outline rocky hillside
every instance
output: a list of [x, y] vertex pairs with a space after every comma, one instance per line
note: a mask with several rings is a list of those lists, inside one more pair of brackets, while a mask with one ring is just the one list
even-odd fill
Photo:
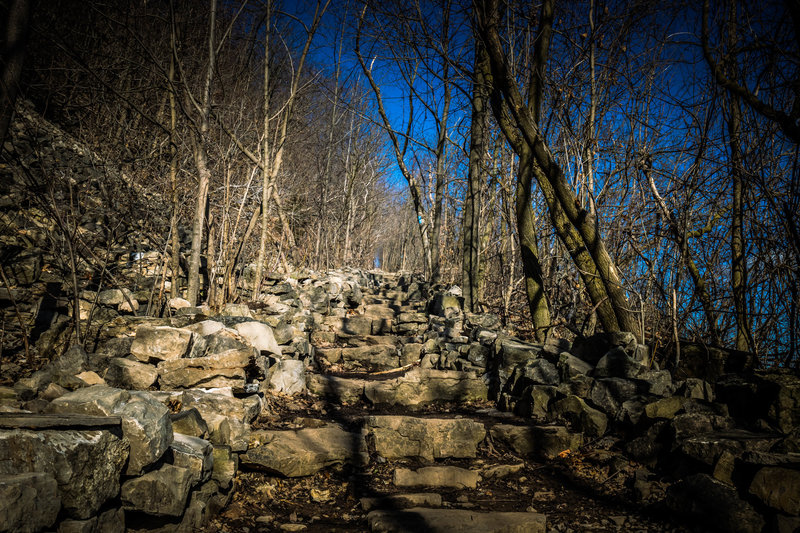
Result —
[[[433, 292], [421, 279], [375, 272], [346, 271], [298, 278], [272, 279], [260, 305], [228, 305], [217, 314], [206, 308], [182, 307], [170, 319], [119, 315], [99, 329], [97, 350], [90, 353], [75, 347], [32, 376], [0, 390], [0, 531], [121, 531], [191, 531], [476, 531], [677, 531], [685, 529], [752, 532], [793, 531], [800, 526], [799, 380], [785, 373], [725, 375], [712, 382], [694, 378], [678, 381], [650, 364], [647, 350], [628, 335], [600, 335], [572, 344], [561, 339], [537, 346], [503, 334], [496, 316], [464, 314], [457, 292]], [[104, 307], [115, 310], [122, 303], [103, 296]]]

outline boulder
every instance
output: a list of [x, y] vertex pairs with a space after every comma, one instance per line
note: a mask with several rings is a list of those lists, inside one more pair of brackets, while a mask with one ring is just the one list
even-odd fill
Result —
[[274, 391], [290, 395], [301, 393], [306, 390], [306, 370], [304, 361], [287, 359], [279, 361], [269, 369], [268, 376], [270, 388]]
[[213, 462], [213, 468], [211, 478], [218, 483], [221, 489], [226, 490], [232, 485], [234, 478], [239, 466], [239, 455], [226, 446], [213, 446], [212, 452]]
[[322, 427], [294, 430], [256, 431], [251, 434], [250, 447], [240, 458], [242, 465], [275, 473], [288, 477], [297, 477], [308, 476], [334, 464], [364, 464], [367, 459], [363, 436], [357, 433], [352, 433], [335, 424], [328, 424]]
[[604, 435], [607, 428], [608, 421], [606, 415], [599, 411], [588, 406], [585, 401], [575, 395], [571, 395], [554, 403], [551, 408], [552, 414], [561, 419], [566, 421], [574, 428], [583, 433], [588, 437], [592, 439], [598, 438]]
[[587, 338], [577, 338], [572, 345], [572, 354], [592, 365], [596, 366], [603, 357], [612, 350], [619, 349], [624, 353], [631, 357], [635, 354], [637, 346], [636, 336], [629, 332], [617, 332], [595, 334]]
[[172, 429], [168, 410], [149, 393], [138, 391], [131, 392], [100, 385], [96, 385], [67, 394], [56, 399], [48, 406], [48, 412], [59, 414], [81, 414], [101, 416], [121, 415], [123, 436], [130, 446], [130, 458], [126, 471], [127, 475], [137, 475], [143, 468], [159, 459], [168, 448], [172, 438]]
[[61, 502], [57, 482], [51, 474], [42, 472], [28, 472], [28, 473], [0, 475], [0, 531], [6, 532], [10, 531], [29, 532], [38, 531], [52, 526], [58, 515], [61, 506]]
[[412, 470], [405, 468], [398, 468], [394, 471], [393, 482], [395, 486], [404, 488], [413, 487], [466, 489], [475, 489], [481, 477], [478, 472], [453, 466], [431, 466], [421, 468], [417, 470]]
[[261, 322], [253, 321], [236, 324], [234, 327], [238, 333], [254, 347], [261, 352], [265, 352], [280, 357], [282, 353], [281, 349], [276, 340], [272, 328], [268, 325]]
[[523, 392], [514, 409], [515, 413], [520, 416], [533, 418], [544, 421], [549, 417], [550, 411], [550, 404], [560, 396], [562, 396], [557, 387], [544, 385], [532, 385]]
[[590, 373], [594, 367], [585, 361], [569, 353], [566, 352], [559, 354], [557, 366], [561, 380], [567, 381], [578, 375], [585, 375]]
[[793, 469], [771, 466], [760, 469], [755, 475], [749, 488], [749, 492], [765, 504], [772, 508], [791, 515], [800, 515], [800, 471]]
[[645, 366], [631, 358], [622, 348], [615, 348], [602, 357], [597, 363], [592, 374], [594, 378], [617, 377], [631, 379], [636, 378], [648, 371]]
[[105, 375], [105, 379], [110, 386], [133, 390], [147, 390], [155, 384], [158, 378], [158, 371], [151, 365], [123, 358], [113, 358], [109, 360], [107, 369]]
[[671, 487], [668, 492], [666, 502], [668, 507], [676, 514], [694, 522], [705, 525], [710, 528], [736, 533], [760, 533], [765, 525], [764, 519], [750, 504], [740, 499], [735, 489], [717, 480], [706, 474], [694, 474], [682, 480]]
[[404, 416], [371, 416], [366, 419], [367, 431], [379, 455], [388, 459], [417, 458], [427, 461], [451, 457], [456, 458], [467, 458], [476, 456], [478, 444], [485, 438], [486, 432], [483, 424], [469, 419], [447, 419], [419, 418]]
[[138, 477], [130, 479], [123, 484], [121, 490], [121, 498], [124, 510], [137, 511], [156, 516], [168, 516], [177, 517], [183, 514], [192, 484], [193, 474], [187, 469], [172, 465], [163, 465], [161, 468]]
[[104, 502], [119, 495], [121, 474], [128, 457], [128, 444], [110, 432], [101, 430], [45, 430], [41, 431], [15, 430], [0, 430], [0, 474], [20, 474], [34, 472], [48, 473], [56, 479], [62, 504], [67, 516], [79, 519], [85, 519], [95, 515]]
[[126, 471], [127, 475], [138, 475], [149, 465], [159, 460], [169, 447], [173, 439], [173, 434], [169, 410], [149, 394], [142, 392], [132, 393], [132, 399], [115, 412], [122, 416], [123, 437], [130, 445], [130, 455]]
[[192, 341], [192, 334], [190, 330], [174, 328], [166, 326], [141, 326], [136, 329], [136, 335], [131, 346], [131, 354], [140, 362], [146, 363], [183, 358], [187, 353]]

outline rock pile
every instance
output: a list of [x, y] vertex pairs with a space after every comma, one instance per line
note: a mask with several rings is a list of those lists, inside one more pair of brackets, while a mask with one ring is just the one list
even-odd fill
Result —
[[[253, 305], [229, 304], [219, 311], [176, 305], [174, 317], [159, 319], [120, 313], [98, 330], [98, 348], [92, 354], [75, 347], [43, 369], [0, 392], [0, 530], [119, 531], [194, 531], [198, 529], [444, 531], [458, 523], [461, 531], [673, 530], [669, 521], [601, 503], [544, 475], [544, 469], [556, 469], [589, 489], [616, 487], [614, 495], [648, 508], [725, 531], [791, 531], [800, 525], [800, 382], [795, 375], [772, 372], [677, 380], [653, 363], [647, 349], [628, 334], [598, 335], [571, 343], [556, 338], [538, 346], [504, 334], [495, 315], [462, 313], [457, 291], [435, 292], [418, 278], [374, 272], [342, 271], [289, 278], [271, 276], [261, 301]], [[601, 481], [592, 486], [590, 473], [601, 473]]]

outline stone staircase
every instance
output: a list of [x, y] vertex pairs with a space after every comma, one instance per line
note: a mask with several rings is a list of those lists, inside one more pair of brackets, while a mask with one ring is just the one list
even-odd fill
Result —
[[542, 462], [579, 449], [583, 436], [562, 426], [535, 426], [527, 419], [495, 410], [485, 376], [488, 351], [477, 349], [464, 325], [464, 316], [447, 294], [434, 299], [430, 309], [439, 314], [428, 316], [423, 293], [409, 294], [395, 276], [385, 274], [378, 278], [374, 291], [365, 291], [361, 307], [342, 316], [329, 316], [311, 332], [316, 364], [306, 377], [310, 399], [289, 401], [253, 429], [248, 450], [240, 456], [240, 488], [213, 527], [230, 531], [320, 531], [430, 532], [667, 531], [671, 529], [618, 504], [597, 505], [589, 494], [566, 484], [559, 474]]
[[600, 335], [571, 343], [557, 339], [537, 346], [504, 334], [495, 315], [463, 313], [456, 294], [434, 291], [415, 277], [377, 272], [340, 271], [289, 278], [268, 274], [266, 289], [255, 304], [228, 304], [216, 312], [204, 307], [175, 306], [169, 318], [141, 317], [123, 311], [109, 293], [81, 294], [87, 300], [109, 304], [95, 311], [108, 318], [96, 326], [98, 349], [90, 354], [75, 346], [41, 370], [0, 390], [0, 531], [116, 532], [267, 531], [352, 532], [480, 532], [685, 531], [678, 523], [694, 523], [692, 531], [785, 532], [800, 526], [800, 381], [786, 373], [729, 376], [710, 383], [694, 377], [680, 381], [648, 364], [647, 351], [628, 334]]

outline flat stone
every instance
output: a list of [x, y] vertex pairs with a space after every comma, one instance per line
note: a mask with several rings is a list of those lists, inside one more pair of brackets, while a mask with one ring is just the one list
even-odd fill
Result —
[[0, 531], [37, 531], [53, 526], [62, 505], [57, 482], [51, 474], [42, 472], [30, 472], [20, 474], [0, 475]]
[[510, 475], [515, 474], [524, 468], [524, 463], [517, 463], [519, 464], [507, 465], [496, 465], [484, 468], [481, 472], [481, 477], [484, 479], [497, 479], [506, 477]]
[[344, 378], [335, 376], [315, 374], [309, 374], [307, 377], [307, 385], [309, 392], [327, 398], [335, 400], [342, 404], [355, 403], [362, 399], [367, 381], [362, 379]]
[[126, 510], [138, 511], [157, 516], [179, 516], [183, 514], [191, 487], [193, 474], [187, 469], [171, 465], [164, 465], [159, 469], [126, 481], [121, 487], [121, 498], [123, 506]]
[[421, 468], [415, 471], [407, 468], [398, 468], [394, 471], [393, 482], [396, 487], [427, 487], [434, 488], [475, 489], [481, 477], [478, 472], [453, 466], [432, 466]]
[[311, 475], [333, 464], [364, 464], [367, 459], [363, 435], [346, 431], [340, 426], [333, 424], [318, 428], [307, 428], [298, 430], [256, 431], [251, 434], [250, 447], [240, 458], [242, 465], [275, 473], [288, 477], [299, 477]]
[[420, 418], [404, 416], [371, 416], [366, 419], [367, 430], [371, 436], [378, 454], [388, 459], [419, 458], [428, 461], [449, 457], [458, 458], [470, 458], [476, 456], [478, 444], [486, 437], [486, 431], [483, 424], [469, 419], [448, 419]]
[[251, 364], [253, 360], [253, 350], [244, 350], [232, 349], [223, 352], [203, 357], [178, 359], [163, 361], [157, 365], [162, 389], [169, 389], [203, 387], [207, 388], [237, 386], [243, 385], [246, 377], [244, 368]]
[[339, 349], [342, 361], [346, 368], [355, 369], [364, 369], [370, 371], [383, 371], [398, 368], [400, 359], [397, 348], [391, 345], [369, 345], [363, 346]]
[[406, 494], [396, 494], [377, 497], [365, 497], [360, 499], [362, 509], [366, 512], [376, 509], [404, 509], [414, 507], [441, 507], [442, 503], [442, 495], [435, 493], [410, 493]]
[[52, 475], [57, 482], [62, 504], [67, 516], [79, 519], [86, 519], [95, 515], [104, 502], [119, 495], [121, 474], [128, 457], [128, 444], [110, 432], [99, 430], [43, 430], [39, 431], [17, 430], [0, 430], [0, 474], [17, 474], [40, 472]]
[[373, 533], [418, 533], [423, 531], [427, 533], [544, 533], [546, 529], [546, 516], [538, 513], [504, 512], [478, 512], [467, 510], [412, 508], [405, 510], [374, 510], [367, 515], [368, 522]]
[[148, 326], [141, 326], [136, 329], [136, 335], [131, 346], [131, 354], [141, 362], [147, 363], [182, 358], [187, 354], [192, 340], [192, 334], [190, 330], [161, 326], [154, 327]]
[[458, 402], [480, 401], [488, 399], [488, 388], [481, 378], [471, 372], [450, 371], [415, 368], [396, 379], [366, 382], [364, 391], [367, 398], [372, 404], [380, 404], [399, 405], [413, 407], [425, 405], [439, 401]]
[[553, 459], [563, 452], [568, 450], [575, 451], [583, 444], [582, 434], [570, 432], [563, 426], [519, 426], [507, 424], [495, 424], [491, 430], [492, 438], [504, 443], [517, 453], [524, 456], [538, 455], [547, 459]]

